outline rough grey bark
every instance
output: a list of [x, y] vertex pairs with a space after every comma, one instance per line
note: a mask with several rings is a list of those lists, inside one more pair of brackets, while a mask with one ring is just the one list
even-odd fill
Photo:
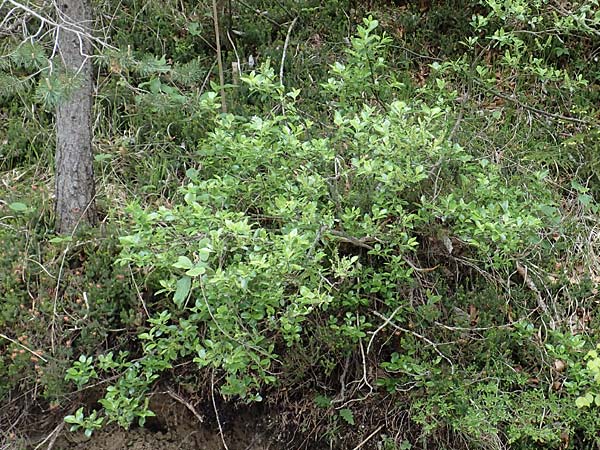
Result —
[[[91, 42], [73, 32], [59, 29], [58, 45], [61, 57], [66, 69], [71, 75], [77, 73], [77, 88], [71, 91], [69, 96], [60, 103], [56, 110], [56, 153], [55, 157], [56, 167], [56, 228], [59, 233], [70, 233], [82, 225], [96, 225], [97, 221], [95, 206], [95, 189], [93, 171], [92, 136], [92, 121], [91, 123], [93, 85], [91, 55], [93, 50]], [[66, 19], [89, 32], [91, 20], [91, 8], [89, 0], [60, 0], [56, 3]]]

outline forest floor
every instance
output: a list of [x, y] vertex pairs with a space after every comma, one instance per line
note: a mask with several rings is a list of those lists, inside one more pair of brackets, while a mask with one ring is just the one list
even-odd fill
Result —
[[224, 449], [223, 440], [229, 450], [265, 450], [275, 448], [282, 448], [267, 442], [263, 434], [251, 428], [248, 423], [236, 422], [229, 425], [222, 438], [219, 432], [191, 420], [167, 431], [154, 431], [147, 428], [139, 428], [126, 431], [118, 428], [108, 428], [94, 434], [91, 438], [83, 440], [73, 438], [72, 435], [66, 434], [57, 441], [55, 448], [62, 450], [119, 450], [123, 449], [144, 450], [218, 450]]
[[[229, 2], [222, 15], [228, 48], [215, 52], [210, 2], [130, 0], [113, 10], [113, 1], [99, 2], [98, 27], [120, 51], [99, 54], [94, 118], [94, 168], [100, 227], [69, 236], [55, 234], [54, 107], [62, 92], [43, 69], [54, 46], [50, 40], [26, 47], [18, 34], [0, 53], [0, 450], [218, 449], [505, 450], [600, 448], [600, 77], [600, 18], [597, 1], [392, 0], [311, 2], [299, 0]], [[225, 83], [217, 75], [219, 57], [225, 68]], [[214, 91], [226, 84], [223, 106]]]
[[120, 450], [124, 449], [141, 450], [258, 450], [289, 448], [284, 439], [268, 431], [273, 419], [263, 412], [252, 408], [218, 411], [222, 434], [208, 403], [205, 417], [204, 411], [199, 412], [189, 403], [174, 400], [166, 395], [159, 395], [152, 402], [156, 416], [148, 419], [144, 428], [133, 426], [128, 431], [113, 424], [93, 433], [91, 437], [86, 437], [82, 431], [70, 432], [67, 425], [63, 426], [62, 422], [54, 429], [32, 431], [26, 440], [21, 439], [0, 447], [9, 450], [21, 450], [25, 448], [33, 448], [59, 450]]

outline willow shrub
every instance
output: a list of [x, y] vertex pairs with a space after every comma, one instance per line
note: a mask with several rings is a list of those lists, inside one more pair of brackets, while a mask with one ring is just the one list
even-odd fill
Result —
[[[205, 93], [200, 106], [203, 118], [212, 130], [198, 145], [197, 165], [187, 171], [187, 180], [170, 207], [149, 210], [135, 204], [129, 207], [128, 235], [122, 237], [120, 263], [139, 268], [157, 288], [146, 331], [138, 335], [141, 353], [137, 358], [106, 354], [79, 369], [87, 377], [94, 363], [99, 376], [122, 373], [101, 402], [109, 421], [144, 421], [149, 414], [146, 394], [160, 373], [186, 361], [219, 373], [221, 394], [258, 402], [269, 385], [277, 385], [288, 356], [301, 351], [316, 367], [323, 352], [333, 352], [333, 361], [357, 350], [378, 319], [374, 313], [388, 315], [395, 311], [396, 320], [403, 321], [411, 309], [408, 292], [415, 283], [418, 257], [427, 239], [437, 239], [448, 254], [459, 251], [486, 271], [511, 270], [524, 251], [538, 242], [540, 231], [557, 213], [541, 172], [530, 175], [524, 184], [521, 174], [507, 173], [491, 160], [477, 158], [449, 139], [448, 119], [453, 104], [442, 99], [432, 106], [414, 98], [403, 98], [404, 86], [396, 80], [385, 59], [389, 37], [375, 33], [377, 22], [367, 18], [348, 48], [345, 61], [332, 65], [329, 79], [321, 83], [322, 120], [312, 120], [303, 113], [301, 91], [283, 89], [269, 65], [242, 78], [253, 97], [266, 106], [264, 115], [248, 117], [220, 113], [217, 93]], [[88, 421], [81, 415], [68, 418], [75, 427], [99, 427], [96, 415]], [[324, 349], [306, 347], [317, 327], [330, 341], [320, 343]], [[451, 371], [445, 360], [435, 362], [441, 374]]]

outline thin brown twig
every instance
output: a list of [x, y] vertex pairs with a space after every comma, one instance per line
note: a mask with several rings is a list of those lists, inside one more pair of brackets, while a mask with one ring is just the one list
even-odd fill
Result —
[[367, 236], [359, 238], [352, 236], [342, 231], [337, 230], [333, 229], [328, 229], [327, 232], [338, 240], [344, 242], [352, 244], [352, 245], [370, 250], [373, 250], [373, 247], [368, 243], [375, 242], [379, 242], [378, 238]]
[[224, 446], [225, 450], [229, 450], [225, 440], [221, 423], [216, 405], [214, 393], [214, 370], [212, 370], [211, 373], [211, 397], [217, 423], [219, 431], [223, 446]]
[[340, 391], [336, 399], [331, 400], [331, 404], [342, 402], [345, 400], [346, 380], [346, 376], [348, 369], [350, 361], [350, 355], [348, 355], [345, 360], [344, 368], [340, 377]]
[[171, 397], [175, 400], [182, 404], [202, 423], [204, 422], [204, 419], [196, 410], [190, 403], [174, 392], [170, 389], [169, 389], [165, 392]]
[[[426, 337], [414, 331], [401, 327], [394, 323], [388, 320], [389, 325], [396, 329], [405, 333], [410, 334], [424, 341], [431, 346], [438, 355], [449, 363], [451, 367], [451, 372], [454, 373], [454, 366], [451, 360], [440, 351], [438, 347], [441, 344], [437, 344]], [[373, 311], [373, 314], [387, 322], [388, 318], [376, 311]]]
[[[363, 373], [362, 380], [369, 388], [370, 391], [369, 394], [373, 392], [373, 386], [369, 383], [367, 373], [367, 366], [366, 355], [362, 340], [361, 338], [359, 341], [359, 345], [362, 361], [362, 369]], [[357, 317], [357, 326], [359, 329], [360, 325], [359, 316], [358, 312], [356, 313]]]
[[147, 318], [150, 318], [150, 315], [142, 295], [140, 291], [131, 268], [131, 265], [128, 266], [130, 272], [131, 278], [135, 288], [138, 297], [146, 314]]
[[57, 311], [57, 306], [59, 294], [60, 284], [61, 284], [64, 265], [68, 251], [70, 248], [67, 244], [67, 246], [63, 253], [60, 266], [58, 275], [56, 279], [57, 280], [55, 289], [53, 305], [53, 313], [51, 323], [51, 337], [51, 346], [52, 354], [56, 353], [55, 352], [55, 331]]
[[215, 65], [216, 63], [217, 65], [217, 61], [215, 60], [207, 72], [207, 74], [201, 86], [199, 91], [199, 95], [201, 95], [203, 93], [210, 78], [210, 76]]
[[109, 48], [113, 50], [117, 50], [117, 48], [98, 38], [89, 33], [85, 32], [83, 28], [77, 24], [68, 22], [63, 20], [64, 23], [59, 23], [37, 12], [26, 5], [14, 0], [5, 0], [14, 6], [14, 7], [5, 17], [0, 25], [0, 29], [15, 10], [22, 10], [27, 14], [38, 19], [40, 22], [56, 29], [60, 29], [74, 33], [78, 35], [79, 39], [83, 37], [97, 43], [103, 47]]
[[30, 348], [23, 344], [9, 337], [2, 333], [0, 333], [0, 337], [5, 339], [21, 347], [25, 350], [47, 363], [49, 361], [48, 360], [38, 353], [30, 349]]
[[372, 344], [377, 334], [382, 330], [392, 321], [394, 317], [401, 308], [403, 306], [398, 306], [392, 313], [389, 317], [385, 319], [385, 321], [373, 332], [371, 337], [367, 346], [366, 353], [368, 354], [370, 350]]
[[353, 450], [358, 450], [371, 439], [382, 429], [384, 425], [381, 425], [377, 428], [362, 441], [355, 447], [354, 448]]
[[252, 6], [246, 3], [242, 0], [238, 0], [238, 3], [243, 6], [252, 11], [260, 17], [263, 18], [272, 24], [280, 28], [283, 26], [271, 18], [265, 13], [264, 13], [258, 9], [253, 8]]
[[487, 331], [497, 329], [501, 329], [514, 327], [518, 323], [520, 323], [520, 321], [511, 322], [507, 324], [499, 325], [484, 327], [469, 327], [451, 326], [435, 321], [435, 325], [450, 331]]
[[55, 277], [39, 262], [29, 257], [25, 259], [38, 265], [47, 275], [53, 279], [55, 279]]
[[496, 96], [501, 98], [512, 102], [518, 106], [529, 111], [542, 115], [555, 119], [560, 120], [577, 123], [584, 125], [592, 125], [592, 123], [586, 120], [580, 119], [575, 117], [565, 116], [561, 114], [557, 114], [546, 111], [523, 103], [521, 101], [514, 97], [507, 95], [501, 93], [496, 90], [489, 88], [479, 81], [475, 79], [474, 81], [481, 86], [490, 93]]
[[57, 439], [61, 433], [63, 428], [64, 428], [65, 422], [61, 420], [61, 421], [55, 430], [53, 435], [49, 443], [48, 444], [47, 450], [52, 450]]
[[37, 450], [43, 446], [48, 440], [50, 441], [48, 445], [47, 450], [51, 450], [53, 447], [55, 443], [58, 436], [64, 427], [65, 423], [65, 422], [61, 420], [59, 424], [54, 428], [52, 432], [35, 447], [34, 450]]

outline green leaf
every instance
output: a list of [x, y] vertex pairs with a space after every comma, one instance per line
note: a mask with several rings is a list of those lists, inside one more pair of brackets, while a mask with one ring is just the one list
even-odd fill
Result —
[[16, 212], [23, 212], [27, 210], [28, 208], [26, 204], [19, 202], [15, 202], [8, 205], [10, 209]]
[[354, 418], [353, 414], [351, 410], [346, 408], [347, 409], [343, 409], [339, 410], [339, 414], [341, 418], [345, 420], [348, 424], [353, 425], [355, 424]]
[[206, 271], [206, 267], [202, 264], [198, 264], [189, 270], [184, 273], [190, 277], [196, 277], [205, 273]]
[[317, 395], [314, 400], [316, 405], [321, 408], [326, 408], [330, 406], [331, 404], [331, 399], [325, 396], [321, 395]]
[[208, 260], [210, 252], [210, 249], [208, 248], [203, 248], [199, 250], [199, 257], [201, 261], [205, 262]]
[[101, 162], [109, 160], [110, 160], [114, 157], [111, 154], [103, 153], [102, 154], [98, 154], [94, 156], [94, 160], [97, 162]]
[[584, 397], [578, 397], [575, 402], [575, 405], [579, 408], [588, 407], [591, 405], [591, 401], [588, 398]]
[[152, 78], [149, 83], [150, 90], [153, 94], [157, 94], [161, 92], [161, 91], [162, 84], [159, 78]]
[[192, 268], [193, 264], [191, 260], [185, 256], [179, 256], [177, 262], [173, 264], [173, 267], [188, 270]]
[[593, 200], [593, 197], [588, 194], [580, 194], [578, 197], [579, 202], [584, 206], [589, 207]]
[[72, 236], [58, 236], [49, 240], [50, 243], [57, 243], [70, 242], [73, 240]]
[[177, 281], [176, 286], [176, 291], [173, 298], [175, 304], [180, 308], [181, 308], [189, 293], [191, 288], [191, 278], [188, 276], [184, 276]]
[[80, 407], [75, 413], [74, 415], [69, 415], [64, 418], [65, 423], [78, 424], [83, 420], [84, 415], [83, 408], [84, 407]]
[[190, 22], [188, 25], [188, 29], [189, 33], [193, 36], [199, 36], [201, 33], [200, 28], [200, 24], [197, 22]]

